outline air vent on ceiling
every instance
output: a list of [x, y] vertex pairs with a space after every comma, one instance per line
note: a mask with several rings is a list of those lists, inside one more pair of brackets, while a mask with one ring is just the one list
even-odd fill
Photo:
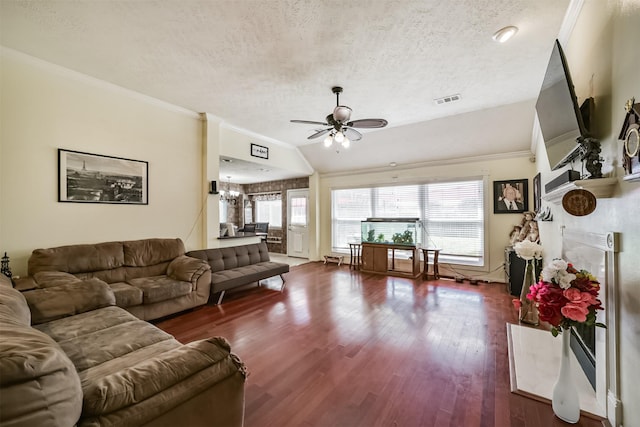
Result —
[[462, 98], [460, 94], [453, 94], [455, 95], [446, 96], [441, 98], [435, 99], [434, 100], [434, 101], [436, 105], [440, 105], [458, 101]]

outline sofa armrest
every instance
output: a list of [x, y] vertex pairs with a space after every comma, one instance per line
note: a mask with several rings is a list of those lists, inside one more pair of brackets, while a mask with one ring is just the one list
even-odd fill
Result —
[[15, 289], [16, 289], [22, 292], [29, 290], [37, 289], [37, 284], [32, 276], [27, 276], [25, 277], [13, 278], [12, 281], [15, 285]]
[[[176, 348], [132, 366], [123, 369], [87, 384], [84, 389], [83, 417], [93, 417], [111, 413], [140, 403], [166, 391], [177, 400], [188, 400], [188, 395], [181, 399], [175, 394], [196, 394], [201, 388], [213, 385], [239, 373], [246, 378], [246, 369], [243, 363], [231, 352], [227, 341], [219, 336], [204, 340], [196, 341]], [[181, 383], [192, 381], [196, 378], [198, 386], [191, 384], [187, 387], [180, 387]]]
[[208, 271], [210, 271], [210, 266], [206, 261], [185, 255], [183, 255], [174, 259], [169, 265], [167, 269], [167, 275], [173, 279], [192, 283], [192, 289], [197, 290], [197, 283], [199, 278]]
[[22, 293], [27, 301], [31, 312], [32, 324], [39, 324], [89, 311], [108, 306], [115, 305], [115, 297], [110, 287], [104, 282], [96, 278], [73, 282], [52, 287], [33, 290]]
[[34, 274], [33, 278], [37, 285], [37, 288], [45, 288], [57, 286], [76, 282], [80, 282], [81, 280], [72, 274], [66, 272], [56, 271], [42, 271]]

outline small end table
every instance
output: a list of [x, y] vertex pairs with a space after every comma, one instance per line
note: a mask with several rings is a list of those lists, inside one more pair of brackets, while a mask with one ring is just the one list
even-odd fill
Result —
[[361, 244], [359, 243], [349, 243], [350, 251], [350, 269], [360, 269], [361, 263]]
[[432, 252], [433, 254], [433, 278], [436, 280], [440, 278], [439, 273], [439, 266], [438, 262], [439, 252], [442, 250], [439, 248], [422, 248], [424, 264], [423, 271], [423, 279], [428, 279], [428, 275], [429, 253]]

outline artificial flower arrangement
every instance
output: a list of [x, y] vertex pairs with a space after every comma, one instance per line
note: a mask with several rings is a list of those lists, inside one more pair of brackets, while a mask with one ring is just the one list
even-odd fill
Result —
[[596, 311], [603, 309], [602, 304], [598, 297], [600, 286], [596, 278], [586, 270], [578, 270], [564, 260], [557, 259], [543, 269], [540, 280], [535, 284], [531, 286], [527, 298], [536, 303], [540, 320], [545, 321], [552, 325], [551, 332], [555, 337], [563, 330], [567, 330], [572, 326], [583, 324], [588, 326], [607, 327], [602, 323], [596, 322]]
[[524, 240], [515, 244], [514, 249], [517, 255], [521, 258], [525, 260], [538, 259], [542, 259], [543, 250], [541, 245], [532, 241], [528, 240]]

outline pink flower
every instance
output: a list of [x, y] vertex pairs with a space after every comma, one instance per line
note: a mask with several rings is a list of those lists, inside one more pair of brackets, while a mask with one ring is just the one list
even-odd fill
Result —
[[512, 302], [514, 306], [516, 309], [520, 309], [522, 305], [522, 302], [518, 299], [513, 299]]
[[593, 305], [597, 304], [597, 298], [589, 292], [583, 292], [576, 288], [571, 287], [571, 288], [564, 290], [563, 293], [564, 297], [568, 299], [572, 303], [578, 304], [583, 303], [589, 305]]
[[561, 310], [562, 315], [571, 320], [579, 322], [585, 322], [587, 318], [589, 311], [587, 305], [583, 303], [577, 304], [571, 303], [567, 303]]

